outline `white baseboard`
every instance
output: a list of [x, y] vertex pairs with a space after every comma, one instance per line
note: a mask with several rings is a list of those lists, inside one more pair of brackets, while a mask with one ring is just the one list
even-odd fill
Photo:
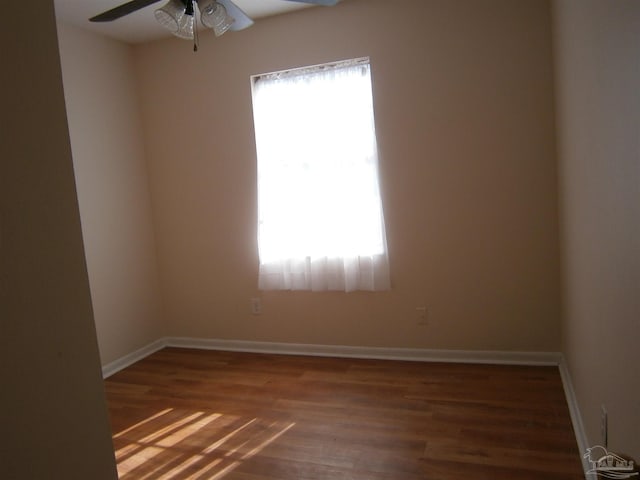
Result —
[[581, 460], [586, 480], [596, 480], [598, 475], [591, 473], [587, 473], [591, 467], [588, 461], [583, 455], [590, 446], [588, 442], [582, 418], [566, 361], [562, 358], [559, 367], [560, 374], [563, 386], [578, 447], [581, 456]]
[[129, 354], [126, 355], [114, 361], [102, 366], [102, 372], [103, 378], [106, 378], [142, 359], [167, 346], [167, 339], [162, 338]]
[[559, 365], [561, 358], [561, 354], [554, 352], [531, 352], [448, 350], [397, 348], [325, 345], [281, 343], [176, 337], [166, 338], [166, 345], [174, 347], [219, 350], [228, 351], [335, 357], [435, 362], [501, 364], [526, 365]]
[[397, 348], [328, 345], [302, 344], [195, 338], [185, 337], [165, 337], [102, 367], [103, 377], [108, 377], [153, 353], [165, 347], [189, 348], [243, 352], [354, 358], [411, 361], [485, 364], [556, 366], [561, 364], [562, 354], [555, 352], [483, 351]]

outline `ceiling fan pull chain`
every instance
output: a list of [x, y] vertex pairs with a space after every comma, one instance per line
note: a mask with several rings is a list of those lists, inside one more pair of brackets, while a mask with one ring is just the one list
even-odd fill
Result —
[[193, 51], [196, 52], [198, 51], [199, 38], [198, 35], [198, 24], [197, 20], [194, 20], [194, 42]]
[[196, 10], [197, 0], [196, 1], [192, 0], [188, 0], [191, 6], [191, 10], [194, 18], [193, 33], [194, 44], [193, 47], [193, 51], [196, 52], [198, 51], [199, 42], [198, 31], [198, 23], [197, 19]]

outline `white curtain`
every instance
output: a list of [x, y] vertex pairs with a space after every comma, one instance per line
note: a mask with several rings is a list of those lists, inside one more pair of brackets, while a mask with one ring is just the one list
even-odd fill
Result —
[[260, 264], [259, 273], [259, 288], [263, 290], [385, 290], [390, 288], [388, 261], [383, 216], [378, 183], [377, 156], [370, 71], [368, 59], [256, 77], [253, 82], [254, 117], [258, 160], [258, 237]]

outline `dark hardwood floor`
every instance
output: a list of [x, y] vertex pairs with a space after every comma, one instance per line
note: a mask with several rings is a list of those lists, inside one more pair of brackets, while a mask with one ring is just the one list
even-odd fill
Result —
[[106, 379], [106, 389], [120, 479], [279, 480], [334, 479], [368, 480], [479, 479], [584, 479], [570, 418], [557, 368], [385, 361], [257, 354], [166, 348]]

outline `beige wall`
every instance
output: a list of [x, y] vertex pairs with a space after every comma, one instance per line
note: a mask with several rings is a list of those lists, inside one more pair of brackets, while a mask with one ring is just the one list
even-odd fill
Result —
[[640, 93], [640, 3], [634, 0], [559, 0], [554, 11], [556, 39], [559, 144], [562, 190], [565, 321], [563, 327], [564, 349], [590, 444], [600, 443], [600, 405], [605, 404], [609, 413], [609, 447], [616, 452], [630, 454], [640, 461], [640, 373], [638, 366], [640, 311]]
[[0, 361], [2, 428], [0, 443], [1, 475], [3, 479], [37, 479], [104, 480], [117, 478], [104, 397], [72, 165], [52, 1], [39, 3], [28, 15], [28, 33], [23, 22], [6, 22], [0, 33], [0, 57], [3, 67], [0, 83], [2, 100], [0, 132]]
[[132, 51], [130, 46], [66, 25], [58, 25], [58, 31], [69, 128], [94, 313], [102, 361], [105, 365], [162, 337], [162, 327], [155, 244], [151, 220], [150, 203]]
[[[454, 0], [404, 0], [393, 4], [380, 0], [347, 0], [335, 7], [312, 9], [258, 21], [251, 29], [217, 38], [203, 33], [200, 51], [194, 55], [188, 42], [172, 39], [136, 47], [136, 62], [141, 86], [142, 107], [162, 288], [170, 335], [324, 344], [465, 349], [559, 351], [559, 268], [550, 11], [549, 2], [537, 0], [487, 0], [482, 2]], [[383, 192], [393, 288], [389, 293], [325, 293], [257, 292], [256, 201], [255, 155], [249, 78], [252, 74], [366, 55], [371, 56]], [[415, 307], [429, 306], [431, 326], [417, 327]], [[249, 298], [260, 295], [265, 313], [251, 317]]]

